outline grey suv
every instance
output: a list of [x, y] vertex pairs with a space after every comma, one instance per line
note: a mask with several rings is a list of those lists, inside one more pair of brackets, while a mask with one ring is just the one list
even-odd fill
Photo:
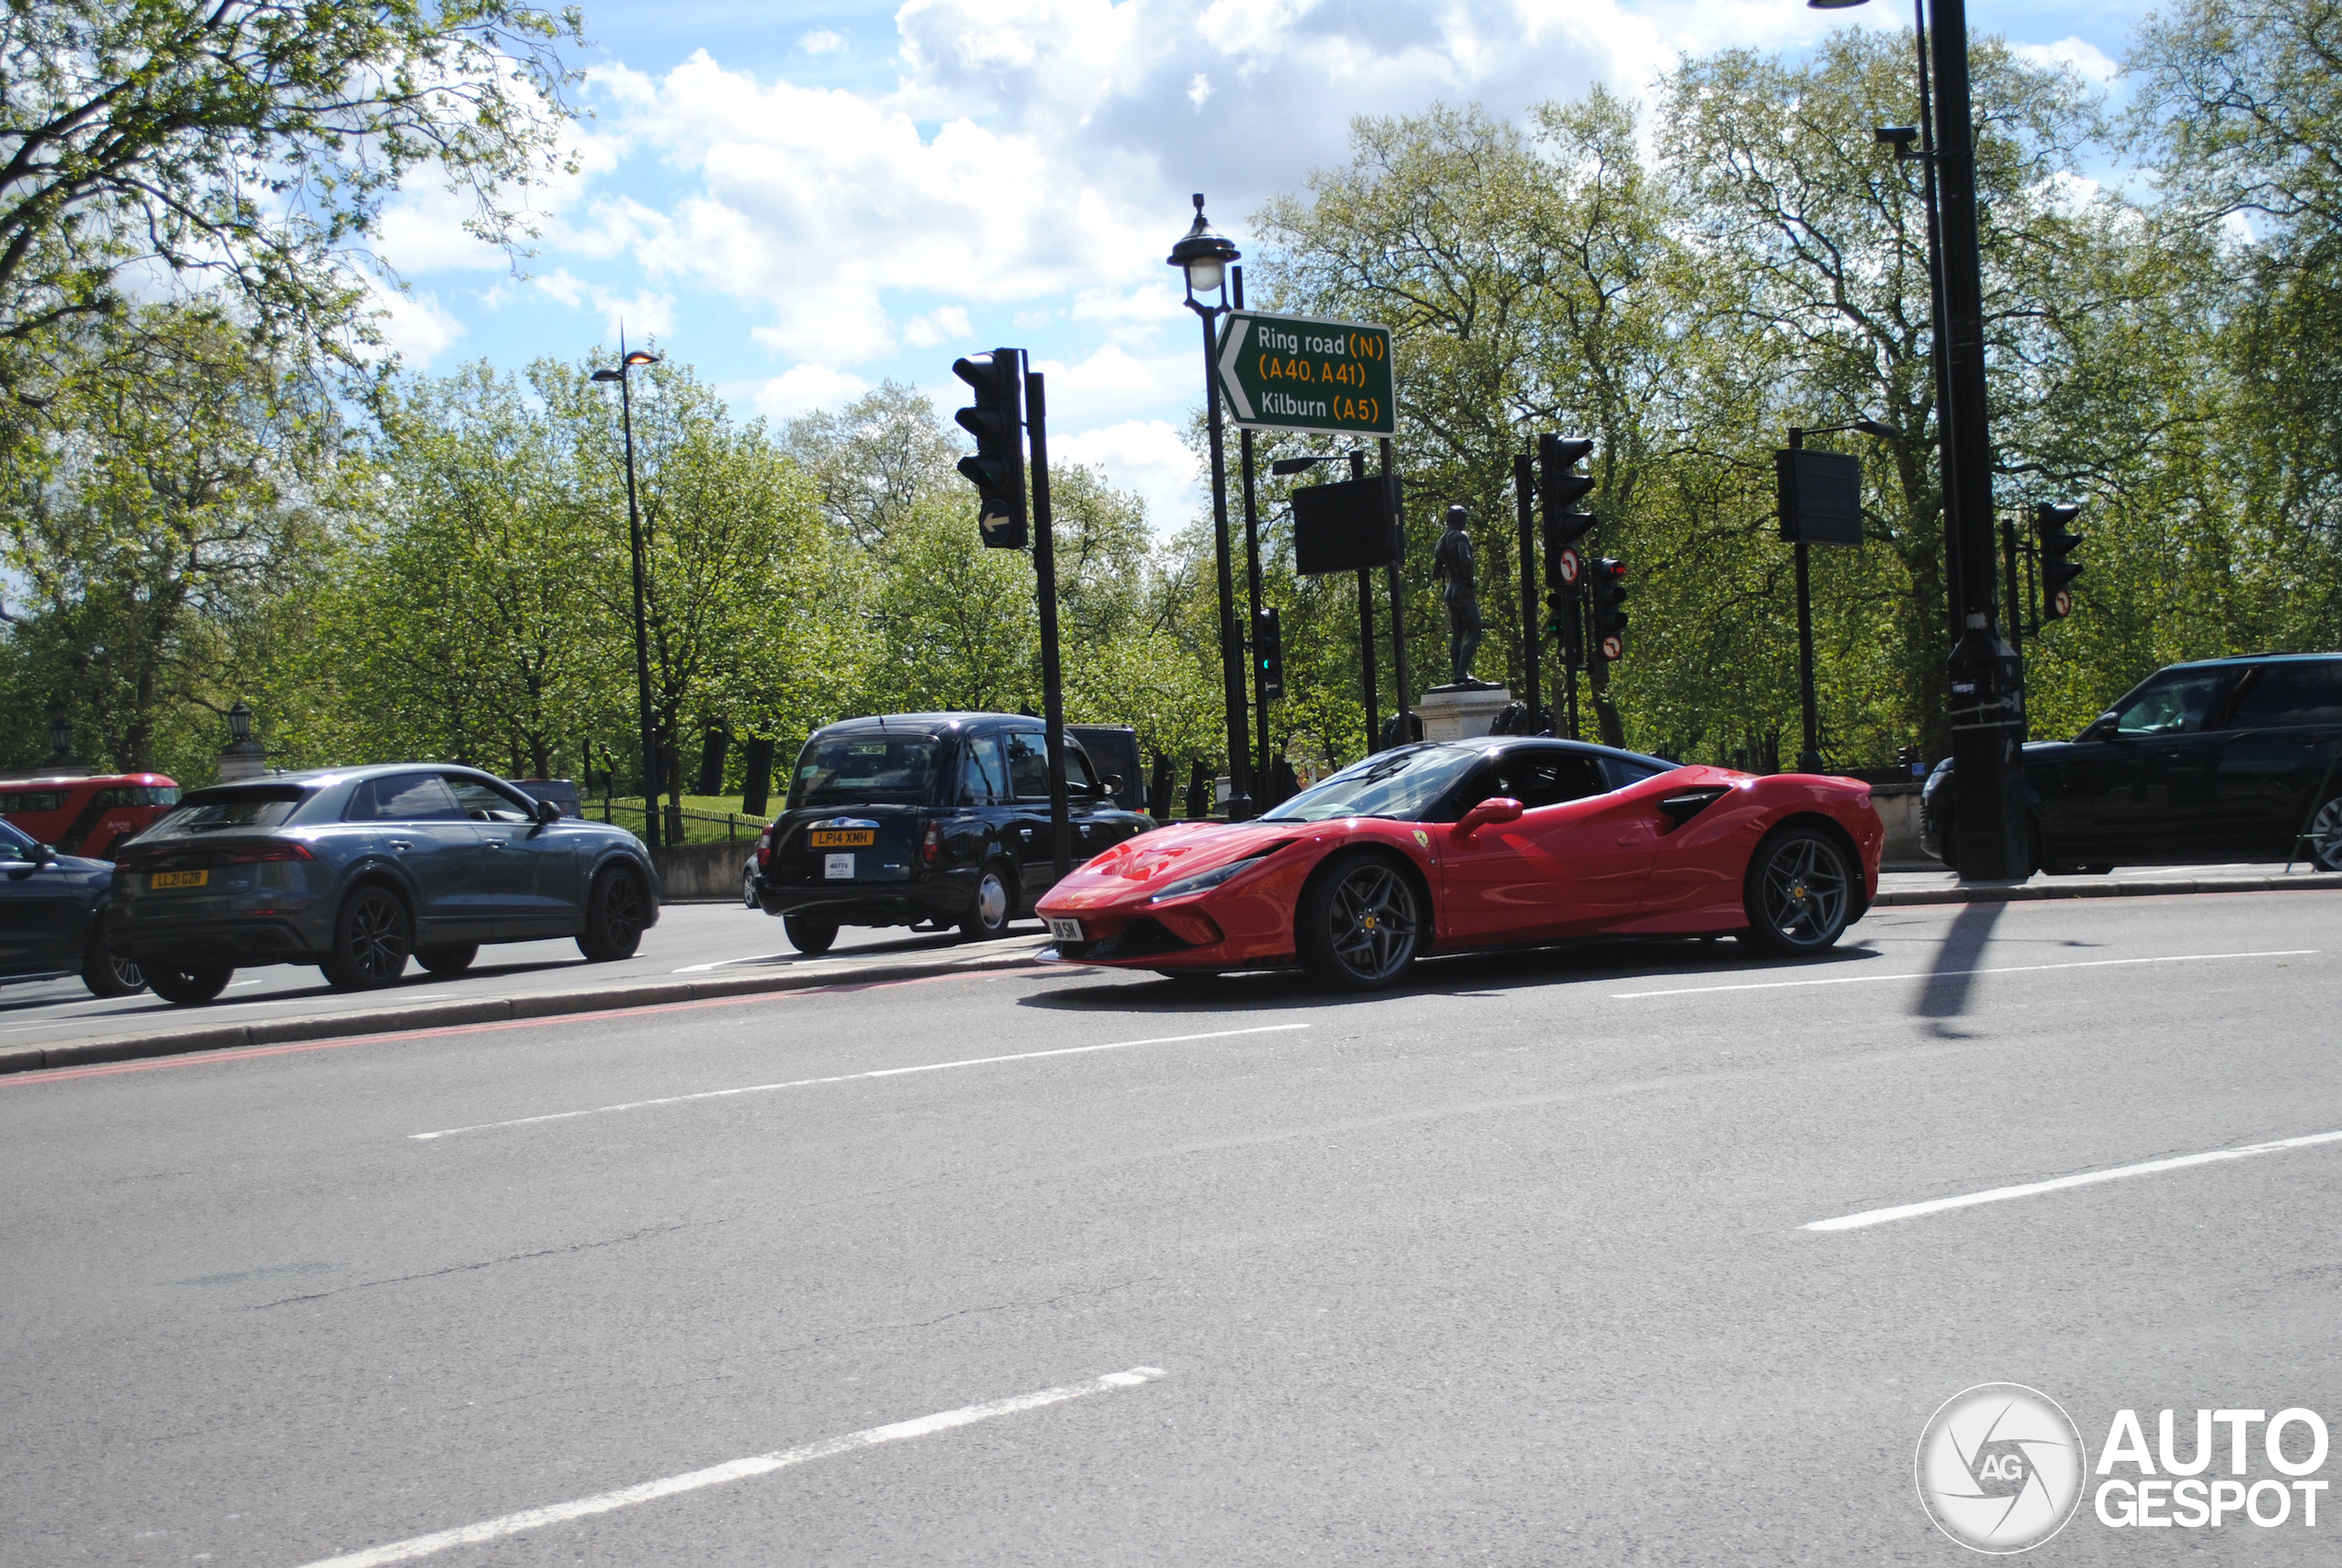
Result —
[[106, 929], [114, 953], [138, 963], [155, 993], [182, 1004], [217, 997], [237, 966], [316, 962], [337, 989], [368, 989], [395, 983], [412, 956], [435, 974], [461, 972], [484, 943], [570, 937], [595, 961], [628, 958], [658, 916], [657, 875], [639, 841], [624, 830], [569, 816], [477, 769], [408, 763], [295, 774], [188, 792], [173, 811], [123, 849], [115, 865]]

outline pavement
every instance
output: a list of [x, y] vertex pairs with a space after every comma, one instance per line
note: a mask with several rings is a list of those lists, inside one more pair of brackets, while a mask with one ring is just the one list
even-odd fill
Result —
[[[2310, 1526], [2252, 1423], [2297, 1408], [2342, 1422], [2333, 1284], [2342, 1274], [2342, 1079], [2333, 1070], [2342, 899], [2247, 894], [1878, 908], [1824, 960], [1757, 961], [1730, 944], [1619, 944], [1434, 960], [1401, 992], [1334, 999], [1285, 974], [1186, 985], [1122, 972], [1022, 969], [73, 1069], [0, 1079], [0, 1301], [11, 1330], [0, 1385], [0, 1561], [44, 1564], [816, 1564], [1714, 1563], [1957, 1564], [1977, 1560], [1931, 1525], [1914, 1490], [1914, 1446], [1939, 1405], [1980, 1382], [2021, 1383], [2053, 1397], [2079, 1427], [2090, 1487], [2119, 1413], [2175, 1412], [2184, 1460], [2199, 1411], [2254, 1412], [2233, 1462], [2271, 1522], [2142, 1530], [2101, 1523], [2089, 1499], [2033, 1563], [2331, 1563], [2331, 1491]], [[2278, 1457], [2306, 1463], [2301, 1421]]]
[[[898, 929], [846, 929], [830, 953], [811, 959], [789, 947], [778, 920], [729, 902], [669, 905], [631, 961], [589, 965], [571, 940], [493, 945], [465, 975], [446, 979], [414, 969], [399, 985], [371, 993], [335, 993], [313, 967], [278, 966], [241, 971], [220, 1002], [179, 1008], [146, 993], [101, 1001], [73, 980], [27, 983], [0, 991], [0, 1075], [187, 1052], [278, 1045], [361, 1033], [388, 1033], [661, 1005], [816, 986], [879, 983], [1035, 963], [1047, 940], [1037, 923], [1025, 921], [1001, 940], [972, 945], [952, 933], [914, 936]], [[2271, 864], [2122, 868], [2101, 876], [2036, 876], [2025, 882], [1966, 883], [1930, 863], [1930, 869], [1884, 870], [1875, 908], [2277, 890], [2342, 889], [2342, 877]]]

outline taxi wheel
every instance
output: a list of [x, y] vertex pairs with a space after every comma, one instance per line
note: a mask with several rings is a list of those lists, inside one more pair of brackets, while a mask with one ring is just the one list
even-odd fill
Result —
[[1744, 906], [1749, 923], [1746, 940], [1760, 951], [1781, 956], [1801, 956], [1823, 951], [1834, 945], [1858, 911], [1859, 886], [1845, 852], [1834, 839], [1815, 829], [1799, 827], [1779, 832], [1759, 845], [1745, 878]]
[[1314, 875], [1298, 901], [1295, 918], [1296, 950], [1303, 967], [1320, 983], [1356, 992], [1396, 983], [1411, 968], [1423, 944], [1425, 922], [1413, 879], [1392, 860], [1372, 852], [1354, 851], [1333, 859]]
[[186, 1005], [209, 1002], [224, 991], [233, 972], [232, 967], [186, 968], [147, 968], [145, 972], [145, 983], [156, 995], [176, 1004]]
[[742, 881], [743, 901], [745, 908], [758, 909], [759, 905], [755, 887], [755, 875], [753, 866], [744, 867]]
[[114, 953], [102, 925], [93, 935], [88, 948], [81, 974], [85, 986], [96, 997], [109, 998], [130, 994], [145, 988], [146, 982], [139, 965]]
[[969, 911], [960, 923], [963, 935], [972, 940], [994, 940], [1005, 934], [1014, 914], [1014, 871], [1003, 862], [994, 862], [984, 866], [978, 878], [975, 894]]
[[403, 903], [392, 889], [375, 883], [358, 886], [345, 901], [334, 925], [330, 947], [320, 967], [329, 983], [337, 990], [368, 990], [393, 984], [403, 972], [413, 950], [414, 925]]
[[790, 943], [800, 952], [810, 956], [818, 956], [830, 950], [840, 931], [838, 921], [792, 916], [784, 918], [784, 931]]
[[424, 947], [416, 950], [415, 956], [422, 967], [430, 973], [441, 975], [454, 975], [467, 971], [474, 961], [478, 952], [478, 943]]

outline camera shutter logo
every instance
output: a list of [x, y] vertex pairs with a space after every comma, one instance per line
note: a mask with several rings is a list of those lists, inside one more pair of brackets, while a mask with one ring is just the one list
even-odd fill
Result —
[[2086, 1455], [2079, 1431], [2061, 1407], [2037, 1390], [2015, 1384], [1992, 1383], [1970, 1388], [1952, 1397], [1934, 1413], [1922, 1434], [1915, 1460], [1916, 1481], [1921, 1502], [1934, 1524], [1953, 1540], [1980, 1552], [2004, 1554], [2025, 1552], [2054, 1536], [2071, 1519], [2080, 1501], [2087, 1472]]

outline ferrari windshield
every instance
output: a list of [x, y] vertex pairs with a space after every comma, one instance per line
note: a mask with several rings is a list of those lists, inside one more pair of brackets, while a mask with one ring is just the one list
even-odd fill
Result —
[[1420, 821], [1435, 809], [1449, 790], [1486, 757], [1481, 748], [1434, 743], [1414, 745], [1367, 757], [1264, 814], [1262, 821], [1316, 822], [1356, 816]]

